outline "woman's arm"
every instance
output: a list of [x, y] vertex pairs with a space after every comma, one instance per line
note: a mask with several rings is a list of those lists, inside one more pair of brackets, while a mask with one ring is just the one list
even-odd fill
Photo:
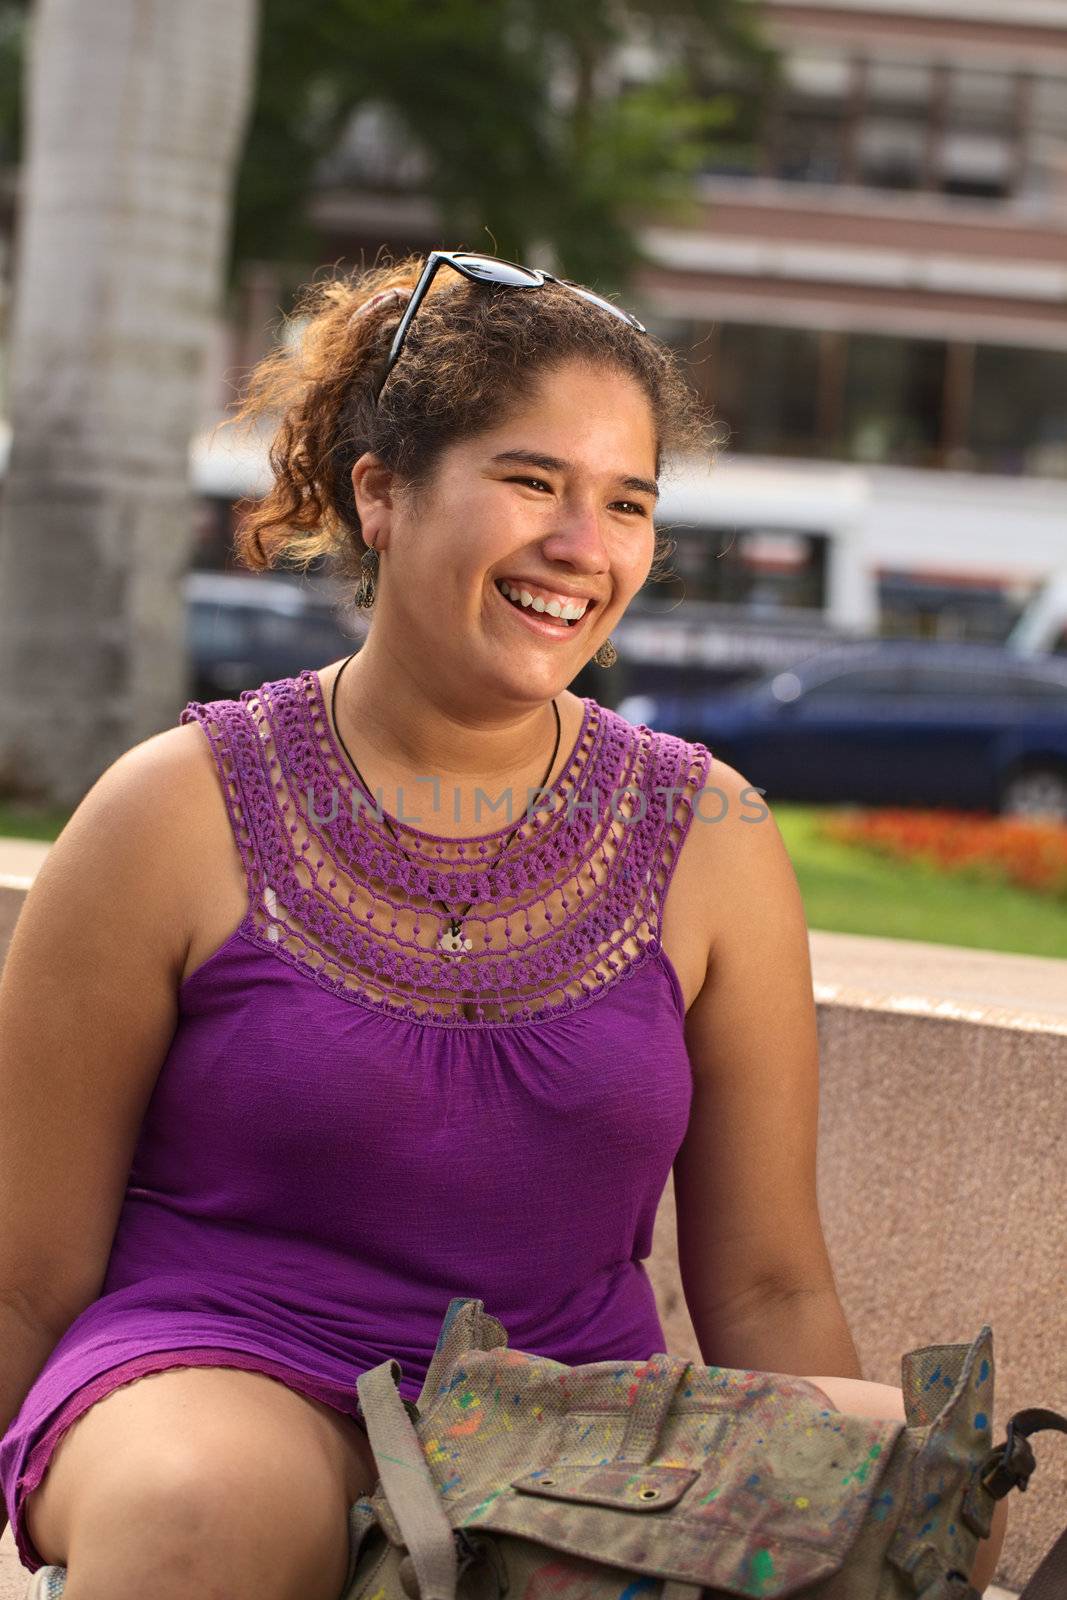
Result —
[[[814, 1372], [861, 1378], [860, 1365], [836, 1290], [817, 1205], [818, 1043], [806, 921], [794, 870], [768, 808], [742, 798], [748, 781], [725, 763], [714, 762], [709, 787], [718, 790], [691, 821], [694, 867], [714, 908], [706, 979], [686, 1018], [686, 1039], [693, 1071], [694, 1094], [689, 1126], [674, 1166], [679, 1262], [684, 1293], [703, 1358], [709, 1364], [798, 1375]], [[722, 822], [703, 823], [699, 815], [716, 816], [726, 805]]]
[[[893, 1386], [861, 1382], [860, 1364], [834, 1284], [817, 1204], [818, 1045], [807, 930], [795, 874], [771, 814], [752, 823], [752, 800], [742, 800], [747, 781], [724, 763], [714, 762], [710, 786], [726, 793], [727, 807], [722, 823], [701, 825], [694, 817], [696, 868], [715, 906], [706, 981], [687, 1014], [686, 1037], [693, 1071], [694, 1095], [688, 1131], [674, 1164], [679, 1258], [684, 1294], [705, 1363], [808, 1377], [843, 1412], [904, 1420], [903, 1395]], [[990, 1537], [981, 1541], [970, 1581], [980, 1593], [993, 1578], [1007, 1526], [1007, 1502], [996, 1505]], [[702, 811], [714, 817], [724, 804], [712, 795]]]
[[[46, 857], [21, 908], [0, 977], [0, 1299], [25, 1310], [29, 1322], [61, 1333], [101, 1291], [141, 1123], [176, 1025], [179, 977], [190, 937], [196, 862], [192, 841], [201, 770], [189, 757], [191, 727], [158, 734], [117, 758], [83, 798]], [[3, 1381], [8, 1399], [30, 1358], [23, 1352]]]

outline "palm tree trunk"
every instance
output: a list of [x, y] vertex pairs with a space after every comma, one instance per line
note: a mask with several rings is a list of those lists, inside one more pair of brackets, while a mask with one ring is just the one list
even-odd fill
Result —
[[187, 451], [204, 411], [205, 361], [222, 294], [234, 177], [249, 111], [257, 22], [254, 0], [37, 0], [28, 60], [28, 121], [16, 248], [9, 405], [13, 436], [0, 520], [0, 793], [72, 807], [121, 752], [175, 722], [188, 690], [182, 587], [194, 526]]

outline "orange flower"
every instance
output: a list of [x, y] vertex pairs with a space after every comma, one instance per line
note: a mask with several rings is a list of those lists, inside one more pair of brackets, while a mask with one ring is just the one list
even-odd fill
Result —
[[981, 813], [886, 808], [868, 811], [830, 812], [820, 824], [821, 835], [839, 842], [869, 848], [894, 858], [922, 861], [937, 870], [991, 881], [1011, 883], [1035, 892], [1067, 899], [1067, 827], [1060, 822], [999, 816]]

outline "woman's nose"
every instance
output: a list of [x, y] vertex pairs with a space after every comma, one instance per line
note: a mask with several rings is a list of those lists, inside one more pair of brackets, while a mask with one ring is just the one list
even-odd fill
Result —
[[568, 562], [577, 569], [586, 572], [606, 571], [610, 562], [598, 511], [594, 505], [586, 503], [562, 507], [552, 531], [544, 538], [543, 545], [546, 558]]

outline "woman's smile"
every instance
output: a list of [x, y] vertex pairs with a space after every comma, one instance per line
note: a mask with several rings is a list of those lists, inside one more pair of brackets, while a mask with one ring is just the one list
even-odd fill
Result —
[[[518, 625], [526, 627], [542, 637], [560, 640], [575, 635], [584, 628], [597, 603], [592, 600], [585, 602], [585, 609], [580, 617], [570, 620], [555, 616], [546, 610], [539, 610], [532, 605], [525, 606], [519, 601], [505, 596], [497, 580], [492, 587], [500, 602], [514, 617]], [[574, 601], [575, 608], [583, 601]]]

